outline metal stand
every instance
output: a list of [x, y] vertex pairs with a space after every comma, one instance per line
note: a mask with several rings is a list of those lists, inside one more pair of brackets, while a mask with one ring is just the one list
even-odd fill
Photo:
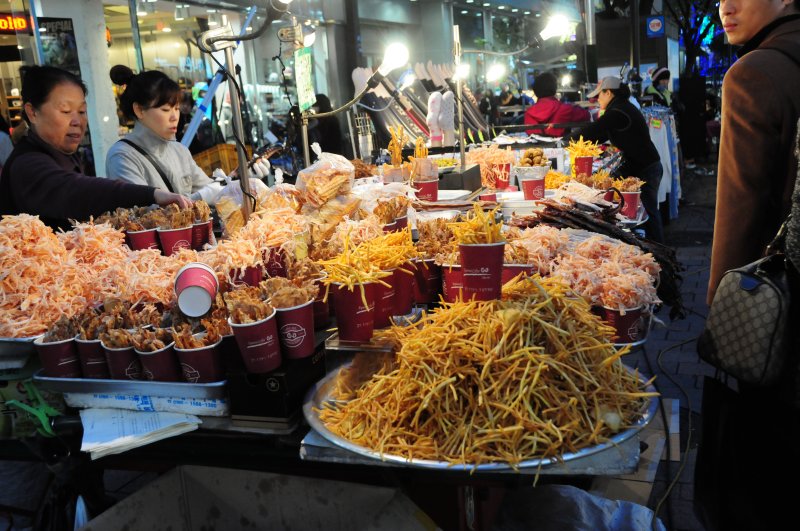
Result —
[[[466, 168], [465, 151], [464, 121], [463, 116], [463, 101], [462, 88], [463, 80], [460, 75], [458, 77], [456, 86], [457, 90], [459, 129], [459, 142], [460, 162], [461, 172], [464, 172]], [[454, 43], [453, 47], [456, 72], [458, 72], [461, 61], [461, 57], [462, 53], [460, 39], [459, 26], [454, 24], [453, 29]]]

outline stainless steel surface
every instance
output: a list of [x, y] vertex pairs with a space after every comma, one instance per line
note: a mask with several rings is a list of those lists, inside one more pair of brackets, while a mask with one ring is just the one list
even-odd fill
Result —
[[35, 353], [35, 348], [33, 343], [37, 336], [29, 338], [0, 338], [0, 369], [15, 369], [22, 368], [30, 356]]
[[[461, 172], [465, 171], [466, 166], [465, 153], [465, 138], [464, 129], [462, 89], [463, 79], [459, 75], [456, 83], [457, 91], [459, 126], [459, 142], [460, 164]], [[460, 33], [458, 25], [453, 25], [453, 37], [454, 41], [453, 46], [454, 60], [456, 73], [461, 63], [461, 58], [462, 52], [460, 40]]]
[[376, 340], [368, 342], [363, 342], [340, 340], [337, 332], [334, 332], [325, 342], [325, 346], [326, 350], [340, 351], [375, 352], [387, 353], [391, 352], [395, 349], [390, 342], [386, 341], [381, 342]]
[[303, 149], [305, 169], [310, 166], [310, 154], [309, 150], [308, 127], [308, 114], [303, 112], [302, 117], [302, 124], [301, 128], [302, 136]]
[[[228, 72], [228, 88], [230, 96], [232, 115], [232, 123], [234, 136], [240, 140], [236, 142], [238, 158], [238, 172], [240, 180], [240, 185], [244, 195], [241, 208], [245, 224], [247, 224], [252, 208], [250, 201], [250, 194], [249, 172], [247, 156], [243, 144], [245, 138], [241, 112], [240, 101], [238, 92], [236, 88], [235, 75], [234, 47], [235, 43], [231, 42], [232, 45], [225, 48], [225, 53], [226, 65]], [[233, 35], [232, 30], [229, 35]]]
[[[496, 471], [513, 470], [509, 464], [499, 463], [491, 463], [476, 465], [461, 465], [440, 461], [421, 459], [409, 459], [399, 456], [379, 453], [356, 444], [331, 432], [319, 418], [317, 410], [322, 409], [323, 405], [331, 400], [330, 397], [334, 389], [337, 376], [346, 367], [342, 367], [329, 374], [307, 393], [302, 412], [310, 426], [323, 437], [337, 446], [361, 456], [390, 463], [422, 468], [477, 471]], [[635, 425], [614, 435], [608, 442], [561, 455], [561, 461], [565, 463], [591, 456], [618, 446], [633, 437], [651, 421], [657, 410], [658, 398], [652, 398], [643, 410], [642, 416]], [[521, 469], [553, 466], [559, 461], [549, 458], [538, 458], [524, 461], [517, 466]], [[648, 386], [647, 391], [654, 391], [653, 386]]]
[[164, 382], [129, 380], [96, 379], [74, 378], [53, 378], [44, 376], [41, 370], [33, 375], [33, 380], [39, 388], [62, 393], [78, 393], [136, 395], [167, 397], [212, 399], [225, 398], [226, 394], [226, 381], [215, 382], [206, 384], [178, 382]]

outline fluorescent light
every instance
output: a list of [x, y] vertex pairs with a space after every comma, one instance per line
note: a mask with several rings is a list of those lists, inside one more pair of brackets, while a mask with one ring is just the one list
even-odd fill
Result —
[[532, 13], [528, 10], [526, 10], [525, 12], [524, 10], [524, 15], [529, 15]]
[[535, 15], [535, 17], [541, 17], [541, 13], [539, 12], [538, 11]]
[[467, 10], [462, 10], [461, 13], [463, 15], [467, 14], [470, 12]]
[[498, 6], [498, 9], [501, 10], [505, 10], [506, 8], [506, 6], [502, 5]]
[[519, 11], [518, 8], [514, 8], [510, 11], [512, 11], [512, 13], [517, 13]]
[[492, 5], [488, 2], [486, 2], [482, 4], [484, 8], [485, 7], [489, 7]]

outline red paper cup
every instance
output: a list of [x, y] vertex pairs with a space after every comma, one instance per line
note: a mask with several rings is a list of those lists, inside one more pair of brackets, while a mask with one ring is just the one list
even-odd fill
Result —
[[282, 354], [288, 359], [298, 359], [305, 358], [314, 354], [315, 348], [313, 300], [301, 305], [293, 307], [276, 309], [278, 330]]
[[156, 351], [150, 352], [135, 351], [141, 363], [143, 372], [145, 379], [153, 381], [182, 381], [183, 379], [174, 348], [174, 342], [163, 348]]
[[467, 301], [473, 299], [483, 301], [501, 298], [503, 259], [505, 242], [487, 244], [460, 244], [459, 248], [463, 273], [464, 297]]
[[416, 266], [414, 288], [414, 298], [417, 303], [432, 303], [437, 301], [442, 288], [442, 274], [441, 267], [435, 264], [433, 260], [430, 259], [426, 260], [420, 260], [415, 263]]
[[328, 301], [324, 300], [327, 289], [325, 285], [320, 280], [316, 280], [315, 283], [319, 289], [318, 290], [318, 294], [314, 301], [313, 307], [314, 311], [314, 318], [315, 328], [319, 329], [327, 327], [330, 323], [330, 312], [331, 310]]
[[233, 279], [233, 284], [236, 286], [248, 285], [249, 286], [258, 286], [263, 279], [263, 270], [259, 267], [249, 266], [242, 270], [234, 270], [232, 275]]
[[505, 189], [510, 184], [510, 179], [511, 164], [489, 164], [489, 173], [493, 175], [496, 189]]
[[204, 245], [210, 242], [210, 236], [212, 229], [212, 221], [209, 220], [205, 222], [195, 222], [192, 226], [192, 249], [199, 251], [202, 250]]
[[407, 227], [408, 225], [408, 221], [407, 214], [406, 216], [402, 216], [395, 219], [396, 227], [395, 231], [396, 230], [401, 230]]
[[393, 221], [392, 223], [386, 224], [382, 226], [383, 230], [383, 232], [387, 233], [396, 231], [398, 229], [397, 224], [398, 226], [397, 221]]
[[281, 357], [275, 309], [271, 315], [262, 320], [254, 323], [240, 324], [233, 323], [229, 318], [229, 323], [233, 331], [247, 372], [256, 374], [269, 372], [279, 367], [281, 363]]
[[132, 250], [159, 249], [159, 243], [156, 229], [147, 229], [149, 230], [137, 231], [125, 231], [127, 243]]
[[207, 313], [216, 297], [219, 286], [218, 280], [212, 268], [205, 264], [197, 262], [193, 262], [186, 265], [180, 269], [176, 275], [174, 286], [179, 308], [184, 314], [190, 317], [198, 317]]
[[[414, 278], [415, 266], [412, 262], [407, 262], [399, 268], [395, 269], [391, 282], [395, 286], [394, 311], [393, 315], [406, 315], [410, 313], [414, 302]], [[408, 273], [401, 270], [405, 269]]]
[[524, 274], [526, 276], [531, 276], [534, 272], [534, 266], [529, 264], [504, 264], [502, 271], [502, 284], [505, 284], [520, 274]]
[[374, 328], [383, 328], [391, 325], [391, 318], [395, 313], [395, 300], [396, 294], [394, 276], [395, 270], [390, 270], [391, 275], [383, 279], [389, 286], [378, 283], [374, 285], [375, 308], [374, 315]]
[[480, 201], [495, 202], [497, 198], [496, 196], [496, 192], [487, 192], [489, 193], [484, 193], [479, 196]]
[[105, 355], [111, 379], [126, 380], [143, 380], [142, 366], [139, 359], [134, 350], [134, 347], [112, 348], [102, 345]]
[[191, 245], [193, 240], [191, 225], [190, 227], [175, 229], [158, 229], [157, 231], [163, 254], [169, 256], [177, 252], [182, 248], [191, 249]]
[[[331, 288], [335, 313], [337, 319], [339, 339], [347, 341], [367, 342], [371, 340], [374, 327], [375, 299], [375, 283], [356, 284], [351, 291], [341, 284], [334, 283]], [[363, 299], [361, 289], [362, 285], [364, 290]], [[364, 299], [366, 299], [367, 306], [364, 306]]]
[[417, 199], [421, 200], [434, 202], [438, 200], [439, 180], [435, 180], [433, 181], [418, 181], [414, 183], [417, 190], [416, 195]]
[[594, 309], [601, 317], [605, 321], [616, 331], [616, 336], [615, 343], [633, 343], [645, 339], [649, 330], [649, 315], [645, 312], [643, 307], [621, 311], [615, 309], [603, 307], [596, 307]]
[[526, 200], [538, 200], [544, 198], [545, 190], [545, 182], [544, 177], [528, 177], [519, 176], [520, 185], [522, 189], [524, 198]]
[[287, 272], [285, 258], [285, 251], [278, 246], [274, 246], [264, 251], [265, 274], [269, 277], [287, 277]]
[[75, 346], [74, 338], [70, 338], [66, 340], [46, 343], [42, 341], [44, 336], [40, 336], [33, 342], [38, 353], [46, 376], [60, 378], [80, 378], [82, 374], [79, 358]]
[[623, 216], [629, 219], [636, 219], [638, 216], [641, 192], [637, 191], [635, 192], [621, 192], [624, 199], [624, 205], [620, 211]]
[[81, 366], [81, 370], [84, 378], [97, 379], [106, 379], [110, 377], [106, 358], [100, 340], [83, 340], [76, 337], [75, 342]]
[[460, 265], [452, 265], [444, 264], [441, 266], [442, 276], [442, 288], [443, 298], [445, 302], [454, 302], [463, 296], [463, 273]]
[[575, 175], [585, 174], [591, 176], [592, 172], [593, 157], [575, 157]]
[[174, 349], [180, 362], [183, 379], [190, 383], [204, 383], [217, 382], [224, 379], [224, 373], [222, 365], [222, 357], [219, 349], [222, 339], [213, 344], [202, 348], [192, 349]]
[[615, 200], [615, 192], [612, 190], [607, 190], [602, 198], [606, 201], [610, 202], [614, 202]]

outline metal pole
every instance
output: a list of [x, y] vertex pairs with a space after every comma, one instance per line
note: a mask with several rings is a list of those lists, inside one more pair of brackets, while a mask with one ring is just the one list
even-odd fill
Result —
[[632, 26], [631, 41], [631, 61], [632, 68], [636, 70], [637, 74], [640, 70], [640, 28], [639, 5], [639, 0], [631, 0], [631, 22]]
[[[460, 159], [461, 171], [463, 172], [466, 166], [465, 155], [465, 139], [464, 130], [463, 107], [462, 87], [463, 81], [462, 76], [459, 74], [457, 82], [458, 118], [459, 116], [459, 141]], [[457, 73], [461, 62], [461, 49], [459, 27], [458, 25], [453, 25], [453, 46], [454, 60]]]
[[308, 116], [305, 111], [302, 115], [302, 124], [301, 128], [305, 167], [310, 167], [310, 153], [309, 149], [308, 128]]
[[[235, 67], [234, 56], [234, 48], [229, 46], [225, 50], [226, 67], [230, 74], [228, 77], [228, 89], [231, 96], [232, 124], [235, 137], [239, 139], [244, 138], [239, 96], [233, 75]], [[247, 223], [251, 211], [249, 179], [249, 172], [247, 155], [241, 142], [236, 142], [238, 158], [238, 172], [243, 193], [242, 212], [245, 224]]]
[[138, 71], [140, 72], [144, 71], [144, 66], [143, 55], [139, 30], [137, 11], [137, 0], [129, 0], [129, 13], [131, 24], [133, 46], [136, 57]]

